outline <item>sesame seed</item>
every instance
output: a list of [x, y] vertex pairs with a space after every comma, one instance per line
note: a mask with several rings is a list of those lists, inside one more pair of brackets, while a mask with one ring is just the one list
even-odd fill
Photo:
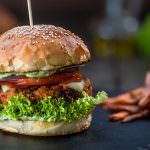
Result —
[[38, 44], [38, 41], [32, 41], [31, 43], [32, 45], [37, 44]]
[[65, 32], [64, 35], [68, 36], [69, 34]]
[[[53, 26], [54, 25], [34, 25], [33, 27], [27, 26], [22, 26], [14, 28], [11, 30], [9, 30], [9, 34], [6, 34], [6, 38], [10, 40], [15, 40], [15, 38], [31, 39], [29, 40], [31, 40], [31, 44], [33, 44], [33, 45], [38, 43], [37, 39], [42, 40], [42, 43], [45, 42], [49, 41], [53, 43], [56, 40], [54, 39], [60, 38], [64, 35], [68, 36], [70, 32], [62, 28]], [[62, 43], [64, 42], [60, 42], [60, 44], [63, 48], [64, 47], [66, 46], [67, 45]]]
[[35, 41], [32, 41], [31, 44], [34, 45], [35, 43]]
[[0, 49], [5, 50], [5, 48], [3, 47]]
[[8, 39], [11, 39], [11, 37], [12, 36], [8, 35]]
[[65, 48], [66, 47], [66, 43], [62, 43], [64, 44], [61, 44], [61, 48]]
[[37, 37], [33, 36], [32, 39], [35, 39]]

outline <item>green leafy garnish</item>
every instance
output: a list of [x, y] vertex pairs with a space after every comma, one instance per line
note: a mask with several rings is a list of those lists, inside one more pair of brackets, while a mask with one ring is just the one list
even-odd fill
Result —
[[38, 71], [34, 72], [30, 72], [18, 73], [14, 72], [6, 73], [0, 73], [0, 78], [3, 78], [8, 77], [13, 75], [18, 76], [23, 75], [27, 77], [35, 77], [33, 78], [40, 77], [47, 77], [57, 72], [55, 71]]
[[103, 102], [104, 100], [108, 98], [108, 96], [106, 92], [104, 91], [100, 92], [98, 92], [94, 101], [94, 104], [99, 104]]
[[49, 96], [50, 97], [45, 97], [41, 100], [40, 100], [35, 103], [31, 103], [29, 99], [23, 96], [18, 95], [10, 97], [8, 101], [8, 104], [1, 104], [0, 107], [0, 120], [5, 120], [9, 119], [14, 120], [35, 120], [46, 121], [50, 122], [53, 121], [61, 121], [70, 122], [84, 118], [88, 118], [87, 117], [93, 110], [95, 105], [99, 104], [100, 103], [105, 99], [107, 98], [107, 94], [103, 91], [102, 92], [98, 92], [98, 93], [95, 98], [87, 95], [85, 92], [82, 93], [83, 97], [71, 102], [66, 102], [63, 98], [59, 98], [55, 99]]

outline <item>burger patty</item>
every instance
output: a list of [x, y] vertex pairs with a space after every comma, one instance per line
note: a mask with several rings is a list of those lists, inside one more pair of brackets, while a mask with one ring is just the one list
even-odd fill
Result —
[[[46, 96], [50, 96], [54, 98], [58, 98], [61, 97], [65, 100], [69, 102], [70, 102], [77, 99], [78, 98], [82, 97], [82, 92], [76, 90], [72, 88], [70, 88], [64, 84], [57, 84], [59, 85], [55, 85], [49, 86], [51, 85], [37, 86], [33, 86], [26, 88], [10, 88], [8, 91], [4, 92], [1, 88], [0, 93], [0, 102], [6, 104], [8, 100], [9, 97], [19, 95], [23, 95], [28, 98], [33, 102], [38, 101], [36, 100], [41, 100], [42, 98]], [[85, 78], [84, 79], [85, 85], [83, 89], [83, 91], [87, 92], [90, 96], [92, 91], [91, 85], [89, 79]]]

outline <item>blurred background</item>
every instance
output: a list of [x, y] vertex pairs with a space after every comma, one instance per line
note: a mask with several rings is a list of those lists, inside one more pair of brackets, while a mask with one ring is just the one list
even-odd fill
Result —
[[[33, 12], [34, 24], [53, 24], [57, 26], [61, 26], [65, 28], [70, 30], [82, 38], [88, 46], [92, 54], [92, 62], [88, 64], [80, 70], [87, 76], [93, 81], [93, 85], [95, 89], [103, 89], [107, 91], [124, 91], [140, 86], [144, 84], [145, 73], [150, 69], [150, 0], [81, 0], [32, 0], [32, 6]], [[0, 34], [15, 26], [29, 24], [26, 0], [0, 0]]]

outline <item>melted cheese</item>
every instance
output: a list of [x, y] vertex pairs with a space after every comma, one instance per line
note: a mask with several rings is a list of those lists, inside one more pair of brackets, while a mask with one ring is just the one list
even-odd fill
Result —
[[[66, 85], [70, 88], [74, 89], [78, 91], [83, 91], [85, 84], [83, 79], [81, 82], [71, 82], [67, 84]], [[2, 85], [1, 88], [3, 92], [6, 92], [10, 89], [9, 86], [5, 85]]]
[[7, 92], [9, 90], [9, 86], [6, 85], [2, 85], [1, 88], [3, 92]]
[[67, 86], [78, 91], [83, 91], [83, 89], [85, 85], [84, 80], [80, 81], [82, 82], [72, 82], [67, 84]]

